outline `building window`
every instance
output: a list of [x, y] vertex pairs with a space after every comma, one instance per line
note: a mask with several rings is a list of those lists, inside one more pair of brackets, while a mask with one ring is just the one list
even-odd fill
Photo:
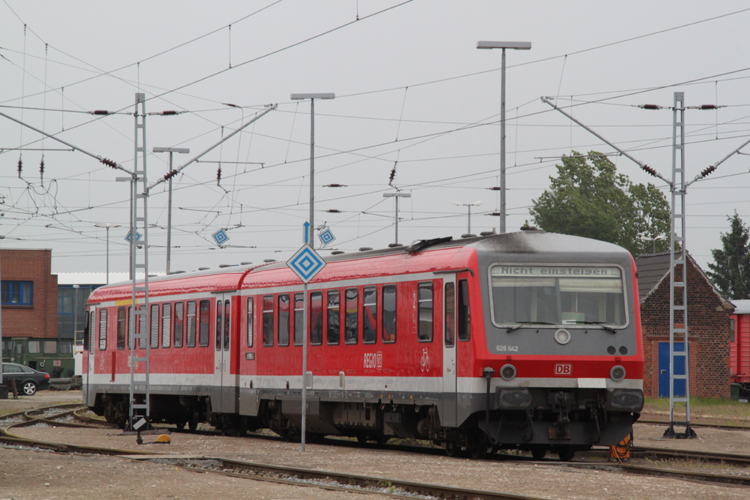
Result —
[[2, 281], [2, 305], [8, 305], [29, 306], [33, 305], [33, 282], [29, 281]]

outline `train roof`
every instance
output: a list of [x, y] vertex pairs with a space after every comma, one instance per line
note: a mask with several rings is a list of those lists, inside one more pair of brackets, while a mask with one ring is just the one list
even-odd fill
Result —
[[[327, 265], [310, 283], [355, 279], [384, 274], [407, 274], [465, 269], [476, 264], [476, 258], [500, 254], [529, 255], [560, 255], [563, 260], [570, 262], [578, 262], [595, 255], [630, 259], [630, 254], [623, 248], [607, 242], [537, 230], [526, 230], [512, 233], [475, 236], [458, 239], [447, 237], [416, 241], [410, 245], [324, 256]], [[299, 284], [299, 280], [283, 261], [258, 265], [235, 266], [149, 278], [149, 296], [154, 297], [167, 294], [212, 292], [271, 286], [287, 286]], [[90, 303], [127, 299], [132, 292], [132, 283], [127, 281], [98, 288], [89, 298]], [[370, 261], [363, 265], [364, 260]]]

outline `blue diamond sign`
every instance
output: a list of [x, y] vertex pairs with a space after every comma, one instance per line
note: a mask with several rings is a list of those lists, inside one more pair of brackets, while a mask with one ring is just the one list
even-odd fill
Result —
[[327, 228], [325, 229], [319, 233], [319, 238], [321, 242], [324, 246], [327, 245], [332, 242], [336, 239], [331, 230]]
[[[136, 231], [135, 232], [135, 241], [139, 241], [142, 237], [142, 234]], [[126, 241], [130, 242], [132, 237], [133, 231], [132, 231], [128, 233], [125, 238]]]
[[325, 267], [326, 263], [310, 246], [306, 244], [301, 247], [285, 264], [306, 284]]
[[229, 239], [229, 238], [226, 232], [222, 229], [212, 235], [212, 236], [216, 243], [220, 246], [226, 243]]

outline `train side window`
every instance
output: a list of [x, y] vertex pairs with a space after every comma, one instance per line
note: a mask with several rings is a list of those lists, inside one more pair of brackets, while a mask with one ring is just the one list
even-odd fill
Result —
[[134, 338], [136, 323], [135, 317], [133, 313], [133, 307], [128, 305], [127, 310], [127, 324], [128, 340], [127, 349], [132, 349], [134, 345]]
[[396, 285], [383, 285], [382, 317], [382, 339], [383, 343], [392, 343], [396, 342], [397, 321], [396, 306]]
[[183, 344], [184, 324], [184, 302], [176, 302], [174, 308], [175, 312], [174, 329], [174, 348], [182, 348]]
[[[100, 309], [99, 324], [99, 350], [102, 351], [106, 350], [107, 344], [107, 309]], [[93, 349], [94, 344], [92, 339], [91, 349]], [[93, 324], [92, 326], [92, 331], [94, 331]]]
[[290, 322], [290, 305], [289, 301], [290, 299], [288, 294], [280, 294], [278, 297], [278, 346], [289, 346]]
[[146, 345], [148, 336], [147, 323], [147, 318], [145, 305], [141, 305], [138, 310], [141, 313], [140, 318], [138, 332], [139, 334], [143, 334], [139, 339], [139, 349], [146, 349]]
[[300, 293], [296, 293], [294, 296], [294, 345], [298, 346], [303, 344], [304, 298], [304, 294]]
[[159, 331], [160, 317], [159, 304], [152, 304], [151, 307], [150, 324], [151, 322], [150, 341], [150, 345], [151, 349], [155, 349], [159, 347]]
[[419, 283], [418, 288], [418, 341], [423, 342], [431, 342], [433, 339], [433, 315], [434, 311], [433, 302], [433, 283]]
[[27, 349], [29, 354], [37, 354], [41, 352], [41, 344], [39, 340], [29, 340], [27, 344]]
[[94, 345], [93, 341], [95, 333], [94, 324], [96, 313], [93, 311], [89, 311], [86, 315], [86, 326], [83, 327], [83, 350], [88, 351], [89, 349], [93, 349]]
[[225, 314], [224, 337], [224, 347], [223, 347], [225, 351], [229, 350], [230, 340], [231, 317], [230, 310], [230, 300], [225, 300]]
[[253, 298], [248, 296], [247, 303], [247, 347], [253, 347]]
[[196, 343], [196, 301], [189, 301], [187, 304], [187, 312], [186, 316], [187, 320], [187, 327], [186, 332], [187, 336], [186, 343], [187, 347], [195, 347]]
[[345, 344], [356, 344], [358, 341], [358, 292], [356, 288], [345, 289]]
[[223, 308], [223, 304], [221, 299], [217, 299], [216, 308], [216, 316], [215, 339], [215, 350], [220, 352], [221, 348], [222, 334]]
[[199, 343], [199, 347], [208, 347], [209, 343], [210, 333], [210, 300], [200, 300], [200, 320]]
[[263, 297], [263, 343], [264, 347], [272, 347], [274, 344], [274, 298], [271, 294]]
[[310, 292], [310, 345], [322, 345], [323, 314], [323, 304], [322, 291]]
[[363, 343], [371, 344], [377, 341], [377, 287], [364, 287], [363, 292], [362, 314], [363, 320]]
[[730, 342], [735, 342], [736, 323], [734, 318], [730, 318]]
[[170, 348], [170, 343], [171, 325], [172, 323], [171, 319], [172, 307], [171, 303], [164, 303], [162, 306], [162, 322], [161, 326], [162, 348]]
[[125, 349], [126, 335], [126, 308], [123, 306], [118, 308], [117, 323], [117, 349], [121, 350]]
[[445, 303], [444, 312], [445, 310], [444, 331], [444, 342], [446, 347], [454, 347], [455, 331], [455, 285], [453, 282], [445, 283], [445, 292], [444, 297]]
[[340, 290], [329, 290], [327, 293], [327, 331], [326, 336], [328, 345], [338, 345], [340, 342], [341, 320], [340, 307]]
[[464, 279], [459, 281], [458, 290], [458, 339], [461, 341], [466, 341], [470, 340], [470, 329], [471, 325], [468, 286], [468, 281]]

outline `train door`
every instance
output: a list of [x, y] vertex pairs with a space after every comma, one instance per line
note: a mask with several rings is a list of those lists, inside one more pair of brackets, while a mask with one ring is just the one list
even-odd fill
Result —
[[213, 411], [222, 413], [235, 411], [236, 401], [234, 394], [235, 381], [230, 375], [231, 361], [231, 305], [231, 297], [228, 293], [215, 295], [215, 357], [212, 398], [211, 402]]
[[84, 333], [88, 335], [88, 348], [86, 367], [86, 380], [83, 386], [85, 391], [84, 395], [84, 401], [88, 402], [88, 394], [94, 373], [94, 355], [95, 347], [101, 335], [101, 331], [98, 337], [96, 334], [99, 329], [96, 320], [96, 310], [95, 306], [90, 306], [87, 318], [87, 327]]
[[443, 296], [444, 300], [443, 315], [443, 367], [442, 388], [443, 398], [442, 405], [441, 424], [446, 427], [456, 426], [457, 412], [457, 406], [456, 393], [457, 389], [456, 344], [456, 278], [455, 274], [445, 275], [443, 282]]

